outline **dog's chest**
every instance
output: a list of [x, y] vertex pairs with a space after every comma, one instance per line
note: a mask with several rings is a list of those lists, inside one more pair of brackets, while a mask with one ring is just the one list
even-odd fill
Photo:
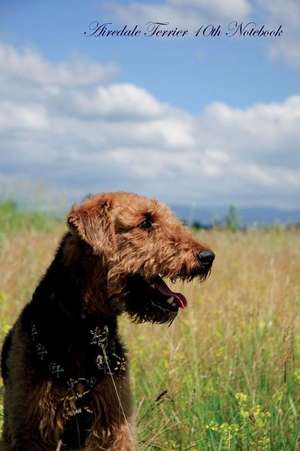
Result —
[[40, 400], [40, 431], [44, 439], [58, 440], [69, 448], [76, 449], [83, 448], [86, 441], [96, 419], [101, 417], [101, 404], [98, 399], [104, 400], [106, 396], [105, 386], [116, 377], [121, 377], [127, 373], [127, 362], [124, 349], [118, 338], [116, 324], [107, 324], [103, 322], [97, 324], [86, 322], [82, 324], [77, 334], [72, 329], [71, 334], [59, 328], [55, 331], [47, 327], [32, 314], [26, 323], [30, 344], [30, 350], [32, 365], [35, 370], [37, 377], [45, 388], [43, 395]]

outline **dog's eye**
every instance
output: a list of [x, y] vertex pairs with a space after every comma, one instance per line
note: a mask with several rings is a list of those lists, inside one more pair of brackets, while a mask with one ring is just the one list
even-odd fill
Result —
[[148, 229], [152, 228], [153, 223], [152, 222], [151, 218], [148, 218], [148, 217], [144, 219], [139, 225], [140, 228], [144, 229]]

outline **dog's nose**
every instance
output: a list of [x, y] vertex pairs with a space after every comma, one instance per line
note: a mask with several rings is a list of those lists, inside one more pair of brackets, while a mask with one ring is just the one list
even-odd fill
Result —
[[211, 265], [215, 257], [215, 254], [210, 250], [206, 250], [201, 252], [200, 252], [197, 257], [201, 264], [207, 265]]

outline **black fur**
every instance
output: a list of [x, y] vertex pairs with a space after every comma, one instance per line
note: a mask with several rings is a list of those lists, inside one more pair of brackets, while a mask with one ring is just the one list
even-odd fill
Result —
[[9, 373], [7, 362], [12, 343], [12, 336], [13, 334], [11, 329], [10, 332], [7, 334], [2, 347], [1, 356], [1, 375], [3, 379], [4, 380], [8, 379]]

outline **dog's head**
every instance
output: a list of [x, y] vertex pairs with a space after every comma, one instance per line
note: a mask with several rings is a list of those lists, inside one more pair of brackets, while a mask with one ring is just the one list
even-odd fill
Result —
[[106, 298], [113, 311], [117, 312], [126, 310], [136, 321], [168, 322], [172, 321], [180, 308], [184, 308], [187, 302], [183, 294], [172, 291], [163, 279], [167, 278], [174, 282], [176, 279], [191, 280], [197, 276], [201, 281], [206, 278], [210, 271], [214, 256], [213, 252], [203, 243], [196, 240], [191, 233], [171, 212], [166, 206], [156, 200], [151, 199], [131, 193], [108, 193], [93, 196], [78, 206], [73, 207], [68, 217], [68, 223], [73, 233], [88, 244], [99, 263], [106, 268], [105, 282], [101, 281], [106, 284]]

